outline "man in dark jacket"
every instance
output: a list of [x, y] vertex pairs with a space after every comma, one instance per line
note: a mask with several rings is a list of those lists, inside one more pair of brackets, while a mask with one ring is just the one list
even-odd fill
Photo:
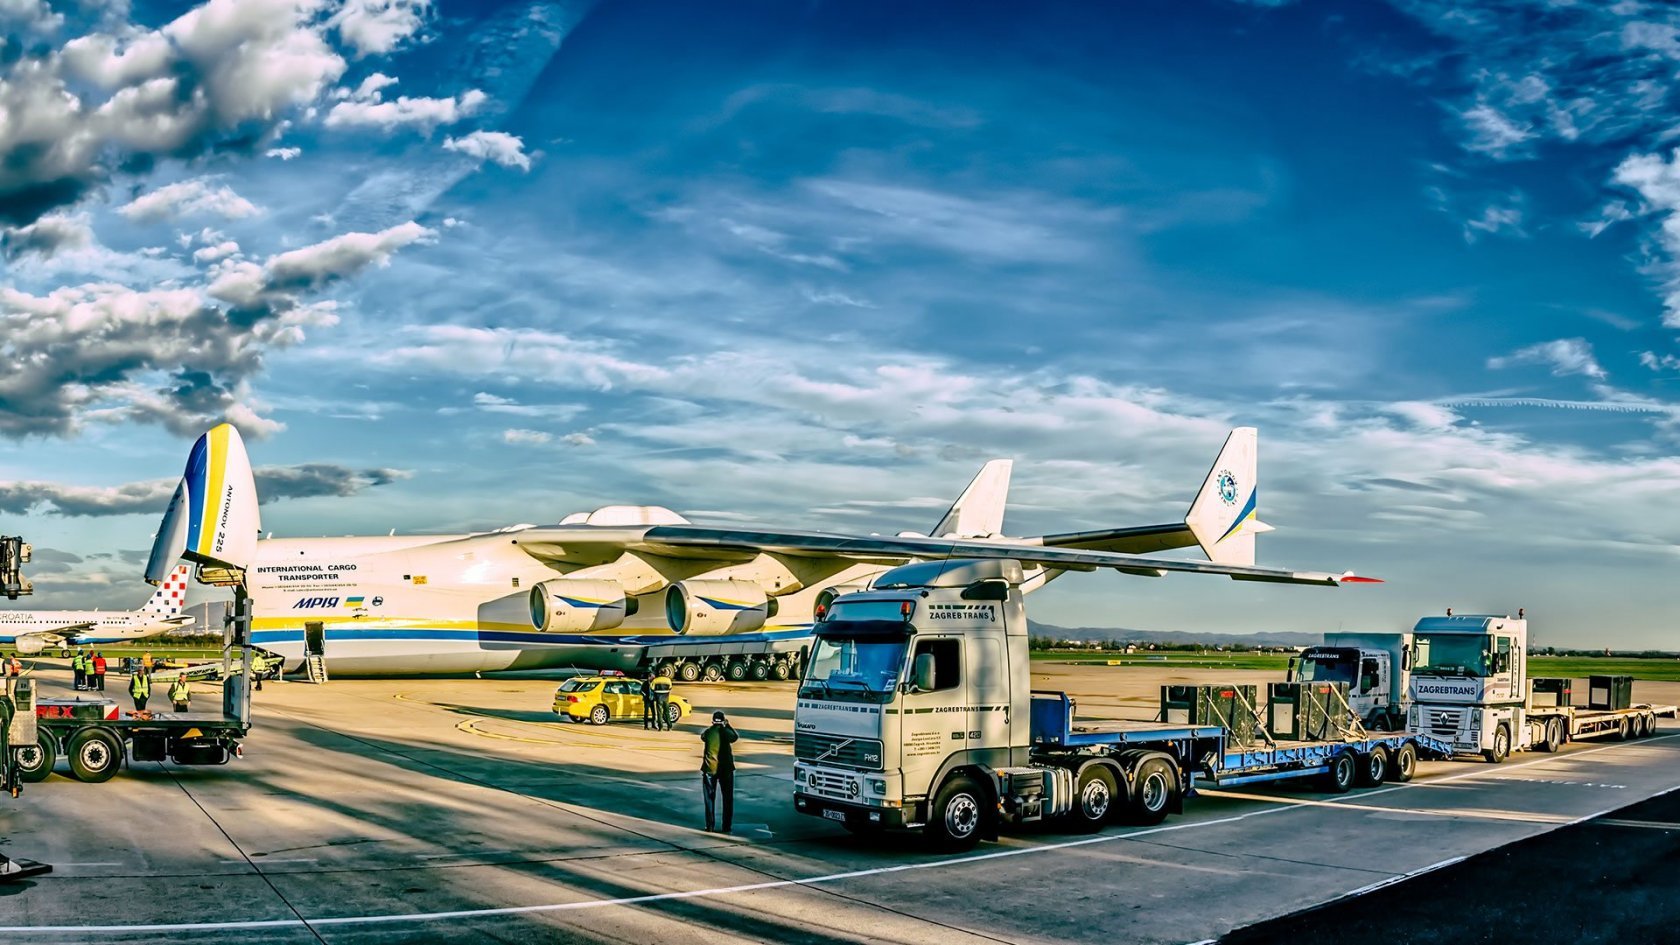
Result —
[[732, 744], [739, 738], [721, 710], [713, 713], [713, 724], [701, 734], [704, 750], [701, 768], [703, 792], [705, 804], [706, 831], [714, 831], [715, 811], [719, 793], [722, 801], [721, 832], [727, 834], [731, 832], [733, 808], [733, 781], [734, 765]]
[[643, 725], [645, 730], [655, 729], [655, 702], [651, 684], [652, 674], [643, 675], [640, 686], [640, 692], [642, 699], [644, 711]]

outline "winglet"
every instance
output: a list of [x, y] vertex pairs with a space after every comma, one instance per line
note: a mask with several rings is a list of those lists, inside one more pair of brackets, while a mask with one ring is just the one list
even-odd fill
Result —
[[212, 428], [194, 444], [182, 477], [155, 540], [147, 570], [147, 581], [160, 584], [175, 560], [182, 557], [204, 566], [199, 579], [206, 580], [206, 571], [221, 573], [212, 583], [234, 582], [236, 573], [246, 571], [253, 561], [261, 525], [252, 469], [239, 431], [227, 423]]
[[1012, 459], [997, 459], [987, 462], [930, 533], [932, 537], [976, 538], [1001, 535], [1012, 469]]
[[1232, 430], [1186, 515], [1185, 522], [1210, 560], [1222, 564], [1250, 566], [1255, 565], [1255, 535], [1273, 529], [1257, 519], [1257, 430], [1252, 427], [1240, 427]]

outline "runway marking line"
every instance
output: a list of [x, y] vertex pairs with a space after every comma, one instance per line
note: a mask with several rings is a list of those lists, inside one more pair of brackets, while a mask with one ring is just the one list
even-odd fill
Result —
[[[1166, 833], [1224, 825], [1284, 811], [1302, 809], [1294, 805], [1284, 804], [1222, 818], [1166, 825], [1127, 832], [995, 851], [981, 854], [797, 878], [605, 899], [588, 899], [569, 902], [418, 913], [290, 919], [116, 925], [24, 926], [0, 927], [0, 935], [121, 934], [295, 928], [315, 928], [441, 921], [577, 911], [726, 896], [765, 890], [818, 885], [891, 874], [948, 868], [1033, 854], [1046, 853]], [[1386, 879], [1325, 901], [1320, 906], [1377, 889], [1460, 861], [1460, 856]], [[1513, 770], [1630, 746], [1617, 744], [1505, 766], [1502, 770]], [[1432, 780], [1423, 784], [1453, 781], [1492, 774], [1486, 771], [1474, 771]], [[1409, 783], [1363, 792], [1362, 797], [1407, 789], [1415, 785]], [[1568, 826], [1605, 815], [1613, 808], [1577, 818], [1561, 826]], [[1680, 737], [1671, 733], [1647, 741]], [[1652, 796], [1658, 797], [1680, 788], [1671, 788]]]

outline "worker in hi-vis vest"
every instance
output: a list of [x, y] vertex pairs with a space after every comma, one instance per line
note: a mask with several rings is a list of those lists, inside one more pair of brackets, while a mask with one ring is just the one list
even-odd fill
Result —
[[175, 711], [180, 712], [188, 712], [190, 705], [190, 684], [183, 674], [178, 674], [170, 687], [168, 694]]
[[673, 685], [672, 680], [661, 672], [653, 677], [650, 684], [654, 703], [654, 718], [655, 728], [659, 730], [668, 730], [674, 727], [669, 717], [669, 699]]
[[146, 709], [146, 704], [151, 691], [151, 679], [143, 670], [138, 670], [132, 676], [129, 689], [136, 711], [142, 711]]

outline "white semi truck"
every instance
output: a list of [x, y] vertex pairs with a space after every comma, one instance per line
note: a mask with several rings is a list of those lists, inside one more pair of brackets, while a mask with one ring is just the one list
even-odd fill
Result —
[[1449, 615], [1422, 617], [1414, 627], [1409, 728], [1449, 742], [1455, 754], [1479, 754], [1492, 764], [1502, 762], [1512, 751], [1535, 750], [1550, 753], [1568, 741], [1606, 735], [1625, 739], [1652, 735], [1658, 716], [1675, 717], [1676, 706], [1631, 703], [1630, 693], [1595, 695], [1586, 707], [1563, 704], [1554, 695], [1538, 692], [1528, 676], [1528, 626], [1522, 611], [1518, 615]]
[[1291, 661], [1288, 680], [1305, 682], [1340, 682], [1348, 685], [1348, 703], [1366, 727], [1375, 731], [1398, 730], [1406, 726], [1412, 650], [1410, 633], [1373, 633], [1338, 632], [1324, 634], [1324, 644], [1307, 648]]
[[[814, 630], [814, 641], [795, 707], [794, 801], [797, 812], [831, 819], [860, 834], [896, 827], [922, 829], [938, 849], [962, 849], [996, 835], [1002, 826], [1055, 819], [1088, 830], [1116, 819], [1152, 825], [1177, 810], [1200, 780], [1219, 786], [1311, 777], [1331, 792], [1412, 777], [1419, 756], [1445, 757], [1449, 747], [1430, 736], [1403, 732], [1366, 732], [1352, 717], [1329, 738], [1282, 741], [1253, 726], [1176, 722], [1130, 722], [1075, 723], [1073, 701], [1061, 692], [1032, 692], [1021, 562], [1003, 559], [946, 561], [902, 566], [879, 577], [870, 591], [842, 596]], [[1235, 687], [1210, 687], [1212, 696], [1242, 701]]]

